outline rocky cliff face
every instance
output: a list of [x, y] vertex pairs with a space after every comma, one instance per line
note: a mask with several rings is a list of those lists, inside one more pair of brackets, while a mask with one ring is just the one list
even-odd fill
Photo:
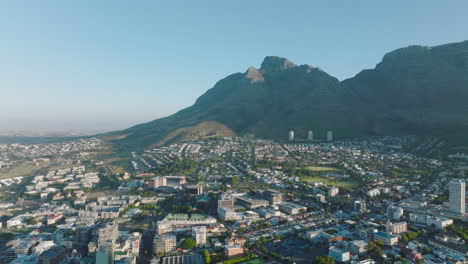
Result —
[[412, 46], [396, 50], [385, 55], [381, 63], [377, 65], [375, 69], [363, 71], [353, 78], [346, 80], [341, 83], [342, 88], [350, 95], [350, 108], [366, 117], [369, 122], [370, 131], [377, 134], [406, 134], [410, 133], [421, 134], [449, 134], [458, 130], [468, 128], [468, 41], [465, 42], [434, 47]]
[[341, 82], [318, 68], [307, 65], [297, 65], [284, 58], [270, 56], [265, 58], [259, 70], [251, 66], [246, 72], [233, 74], [217, 82], [214, 87], [198, 98], [194, 105], [171, 116], [110, 134], [114, 136], [119, 135], [119, 139], [114, 141], [117, 146], [139, 149], [154, 144], [161, 144], [172, 140], [187, 139], [192, 137], [253, 134], [257, 136], [276, 139], [285, 139], [288, 131], [292, 129], [300, 136], [312, 129], [318, 136], [328, 130], [333, 130], [336, 136], [396, 135], [417, 134], [450, 134], [468, 130], [468, 41], [452, 44], [434, 47], [412, 46], [396, 50], [385, 55], [382, 61], [374, 69], [362, 71], [353, 78]]

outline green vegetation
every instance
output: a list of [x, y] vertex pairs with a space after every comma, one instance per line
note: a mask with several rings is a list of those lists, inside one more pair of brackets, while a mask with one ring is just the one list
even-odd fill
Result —
[[322, 182], [325, 184], [334, 186], [348, 190], [350, 190], [360, 186], [361, 184], [358, 180], [350, 178], [344, 179], [340, 179], [325, 177], [317, 176], [313, 176], [311, 177], [307, 176], [305, 177], [301, 177], [302, 182], [303, 181], [310, 182]]
[[139, 206], [140, 209], [145, 210], [155, 210], [159, 207], [157, 205], [153, 204], [143, 204]]
[[188, 238], [184, 240], [181, 244], [181, 248], [185, 250], [191, 249], [195, 247], [196, 246], [196, 242], [195, 240], [191, 238]]
[[422, 232], [414, 231], [415, 232], [410, 232], [406, 233], [401, 236], [402, 241], [406, 242], [411, 241], [415, 239], [422, 234]]
[[459, 236], [464, 240], [468, 240], [468, 227], [460, 226], [458, 227], [452, 224], [448, 226], [447, 225], [447, 230], [451, 231], [455, 233]]
[[433, 200], [432, 203], [440, 205], [444, 203], [443, 202], [447, 201], [449, 197], [449, 192], [447, 191], [446, 190], [443, 194], [439, 195], [438, 196], [438, 197]]
[[256, 258], [243, 262], [240, 263], [242, 264], [262, 264], [264, 263], [261, 259], [257, 258]]
[[330, 167], [313, 166], [308, 166], [306, 169], [313, 171], [323, 172], [324, 171], [328, 172], [333, 171], [337, 172], [339, 171], [343, 171], [336, 168]]
[[11, 240], [15, 237], [15, 234], [14, 233], [6, 232], [0, 232], [0, 244], [3, 244]]
[[312, 264], [335, 264], [335, 262], [333, 258], [327, 255], [325, 256], [319, 256], [315, 257], [315, 258], [312, 262]]
[[35, 162], [29, 161], [24, 161], [20, 163], [12, 165], [12, 167], [10, 168], [6, 168], [0, 169], [0, 179], [13, 178], [13, 177], [24, 176], [32, 176], [35, 171], [40, 169], [41, 168], [46, 164], [41, 162], [39, 166], [36, 166]]
[[370, 257], [378, 261], [382, 261], [384, 260], [383, 256], [383, 252], [382, 248], [383, 244], [380, 240], [375, 243], [371, 241], [368, 245], [368, 252]]
[[100, 167], [99, 169], [98, 167], [98, 172], [100, 179], [100, 181], [97, 186], [97, 189], [104, 190], [116, 190], [119, 185], [120, 184], [118, 180], [112, 173], [109, 169], [104, 167]]
[[205, 249], [205, 251], [204, 249], [201, 253], [204, 260], [205, 264], [210, 264], [211, 262], [211, 257], [209, 252], [207, 252], [209, 251]]
[[129, 205], [120, 212], [120, 216], [121, 216], [123, 215], [131, 209], [134, 208], [136, 208], [136, 206], [132, 204]]
[[34, 225], [38, 224], [37, 220], [35, 219], [33, 218], [35, 217], [31, 217], [27, 220], [27, 224], [30, 225]]
[[198, 168], [199, 164], [195, 160], [189, 159], [181, 159], [172, 163], [157, 167], [157, 168], [153, 169], [153, 172], [159, 175], [181, 174], [188, 174], [193, 172]]
[[247, 254], [247, 255], [230, 259], [226, 260], [220, 263], [225, 264], [234, 264], [243, 262], [251, 260], [256, 258], [256, 255], [254, 254]]

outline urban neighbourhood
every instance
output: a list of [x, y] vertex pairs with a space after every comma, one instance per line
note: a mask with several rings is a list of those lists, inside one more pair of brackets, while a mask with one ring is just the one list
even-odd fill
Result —
[[427, 264], [468, 263], [468, 220], [465, 183], [468, 169], [468, 156], [459, 153], [447, 155], [443, 150], [445, 142], [437, 138], [393, 137], [373, 137], [335, 140], [331, 130], [322, 138], [316, 140], [311, 130], [300, 140], [292, 130], [284, 142], [244, 137], [213, 138], [148, 148], [139, 153], [135, 152], [119, 161], [105, 159], [109, 146], [95, 138], [59, 143], [0, 145], [0, 263], [62, 263], [133, 264], [140, 263], [183, 264], [222, 263], [226, 264], [295, 263], [343, 263], [362, 264], [385, 263], [423, 263]]

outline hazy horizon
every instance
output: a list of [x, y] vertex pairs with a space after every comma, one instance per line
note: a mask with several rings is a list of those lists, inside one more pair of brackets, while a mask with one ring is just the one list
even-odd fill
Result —
[[71, 2], [49, 1], [0, 4], [0, 28], [3, 32], [0, 43], [0, 55], [3, 59], [0, 66], [3, 99], [0, 105], [0, 133], [91, 133], [123, 129], [133, 125], [169, 115], [193, 104], [197, 98], [221, 79], [232, 73], [243, 72], [250, 66], [259, 67], [264, 57], [270, 55], [285, 57], [298, 64], [308, 64], [318, 67], [341, 80], [352, 77], [363, 69], [373, 68], [387, 52], [410, 45], [423, 45], [432, 46], [466, 40], [467, 11], [468, 1], [454, 1], [449, 4], [439, 1], [406, 1], [378, 2], [368, 0], [358, 2], [341, 2], [338, 10], [334, 1], [324, 2], [299, 1], [294, 4], [265, 1], [250, 1], [224, 2], [215, 1], [163, 3], [148, 1], [143, 4], [109, 1], [89, 1]]

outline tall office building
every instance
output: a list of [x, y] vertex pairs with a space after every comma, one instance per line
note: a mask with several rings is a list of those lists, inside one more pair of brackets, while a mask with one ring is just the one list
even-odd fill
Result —
[[263, 196], [269, 201], [271, 205], [279, 203], [283, 201], [284, 197], [283, 193], [275, 190], [269, 189], [268, 189], [264, 191]]
[[198, 246], [202, 246], [206, 244], [206, 227], [204, 226], [196, 226], [192, 227], [192, 235], [196, 242], [197, 247]]
[[289, 134], [289, 139], [288, 137], [289, 141], [294, 141], [294, 131], [290, 131]]
[[449, 184], [449, 210], [452, 212], [460, 214], [465, 214], [465, 183], [463, 180], [459, 179], [452, 179]]
[[332, 141], [333, 139], [333, 132], [332, 131], [328, 131], [327, 134], [327, 141]]
[[96, 264], [113, 264], [114, 262], [114, 257], [113, 246], [111, 243], [107, 242], [100, 245], [98, 250], [96, 254]]
[[111, 222], [113, 223], [109, 223], [104, 227], [99, 229], [98, 232], [98, 246], [106, 242], [109, 242], [114, 245], [119, 235], [118, 224], [115, 222]]
[[309, 131], [307, 136], [307, 140], [309, 141], [313, 141], [313, 131]]
[[176, 236], [171, 234], [164, 234], [166, 235], [156, 236], [153, 243], [154, 247], [155, 253], [160, 254], [165, 253], [176, 250]]

